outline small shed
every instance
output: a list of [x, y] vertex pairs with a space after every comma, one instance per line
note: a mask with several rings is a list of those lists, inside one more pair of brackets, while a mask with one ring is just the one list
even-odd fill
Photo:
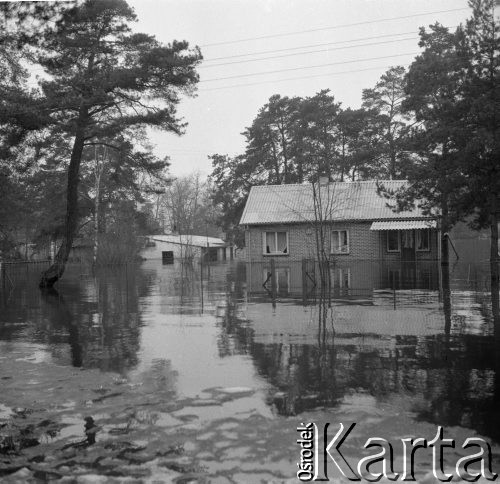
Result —
[[155, 259], [160, 260], [165, 264], [169, 264], [173, 263], [177, 260], [190, 260], [203, 258], [203, 260], [213, 262], [218, 261], [231, 260], [233, 256], [232, 248], [224, 241], [220, 238], [197, 235], [188, 235], [170, 234], [168, 235], [149, 235], [144, 237], [144, 244], [140, 254], [144, 259], [151, 260]]

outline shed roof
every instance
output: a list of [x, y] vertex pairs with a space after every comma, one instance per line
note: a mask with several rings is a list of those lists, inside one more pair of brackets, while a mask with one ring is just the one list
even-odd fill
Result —
[[152, 235], [146, 236], [151, 240], [158, 242], [172, 243], [200, 247], [225, 247], [226, 243], [220, 238], [210, 237], [198, 235], [177, 235], [171, 234], [169, 235]]
[[[435, 218], [424, 214], [420, 208], [416, 208], [412, 211], [394, 212], [389, 205], [390, 201], [383, 196], [378, 194], [377, 188], [379, 183], [389, 190], [396, 191], [406, 185], [407, 181], [391, 180], [374, 181], [340, 182], [334, 182], [323, 185], [318, 190], [321, 209], [324, 219], [335, 221], [356, 221], [430, 219]], [[251, 188], [240, 223], [244, 225], [251, 225], [310, 222], [315, 220], [313, 188], [311, 184], [287, 184], [285, 185], [275, 185], [255, 186]]]

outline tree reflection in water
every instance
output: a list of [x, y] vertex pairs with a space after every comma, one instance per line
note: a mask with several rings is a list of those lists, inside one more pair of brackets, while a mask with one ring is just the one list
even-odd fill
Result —
[[49, 319], [56, 327], [61, 327], [66, 329], [69, 337], [68, 340], [71, 350], [72, 365], [76, 367], [81, 367], [83, 362], [83, 351], [80, 339], [78, 323], [75, 323], [73, 316], [64, 299], [54, 287], [41, 289], [41, 297], [50, 312]]
[[[64, 280], [59, 289], [39, 291], [33, 283], [37, 279], [23, 267], [24, 276], [16, 279], [15, 284], [0, 316], [0, 340], [19, 339], [47, 345], [56, 360], [63, 360], [68, 356], [73, 366], [123, 372], [136, 365], [138, 360], [137, 354], [140, 344], [140, 334], [141, 318], [139, 307], [139, 298], [149, 292], [152, 281], [143, 273], [133, 266], [122, 266], [110, 268], [102, 268], [96, 272], [95, 277], [82, 276], [79, 268], [69, 268]], [[64, 349], [67, 344], [69, 348], [69, 357]], [[39, 272], [36, 268], [29, 271]]]

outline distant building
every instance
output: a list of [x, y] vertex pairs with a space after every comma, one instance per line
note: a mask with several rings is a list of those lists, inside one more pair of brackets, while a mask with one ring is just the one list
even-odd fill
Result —
[[[251, 188], [240, 223], [246, 230], [246, 240], [247, 262], [265, 261], [271, 258], [293, 261], [317, 258], [317, 235], [318, 219], [323, 218], [325, 231], [325, 252], [338, 262], [366, 260], [411, 262], [437, 260], [440, 255], [437, 217], [426, 215], [418, 208], [412, 211], [395, 212], [388, 205], [390, 201], [377, 193], [377, 181], [321, 183], [316, 199], [320, 201], [315, 204], [312, 184], [298, 184], [255, 186]], [[390, 180], [381, 182], [387, 189], [397, 190], [407, 182]], [[317, 216], [319, 205], [323, 217]]]
[[172, 263], [178, 260], [190, 260], [203, 258], [206, 261], [221, 261], [233, 259], [233, 247], [229, 245], [220, 238], [211, 237], [196, 235], [183, 235], [172, 234], [168, 235], [151, 235], [143, 237], [144, 244], [140, 254], [143, 259], [157, 259], [163, 261], [163, 263]]

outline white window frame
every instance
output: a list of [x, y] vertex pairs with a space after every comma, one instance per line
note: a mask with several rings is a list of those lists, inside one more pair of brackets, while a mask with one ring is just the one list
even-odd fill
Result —
[[[263, 256], [288, 256], [290, 252], [289, 239], [289, 232], [284, 230], [265, 230], [262, 233]], [[277, 240], [277, 233], [285, 233], [286, 237], [287, 253], [281, 252], [272, 252], [268, 253], [267, 250], [266, 238], [268, 233], [274, 233], [275, 239], [275, 247], [278, 247]]]
[[[386, 231], [386, 249], [388, 253], [400, 253], [401, 251], [401, 234], [399, 230], [395, 231]], [[397, 234], [398, 247], [396, 250], [392, 249], [389, 248], [389, 233], [391, 232], [396, 232]]]
[[[331, 244], [330, 250], [331, 254], [340, 255], [346, 255], [350, 253], [350, 238], [349, 229], [336, 229], [331, 231]], [[347, 250], [342, 251], [342, 250], [337, 247], [334, 247], [334, 243], [335, 239], [339, 240], [338, 234], [335, 238], [334, 234], [337, 234], [341, 232], [346, 232], [347, 244]]]
[[[431, 232], [429, 228], [425, 228], [427, 229], [418, 229], [416, 230], [415, 239], [415, 250], [418, 252], [430, 252], [431, 248]], [[421, 232], [423, 231], [427, 233], [427, 237], [428, 247], [427, 249], [419, 249], [417, 245], [417, 232], [423, 233]]]

